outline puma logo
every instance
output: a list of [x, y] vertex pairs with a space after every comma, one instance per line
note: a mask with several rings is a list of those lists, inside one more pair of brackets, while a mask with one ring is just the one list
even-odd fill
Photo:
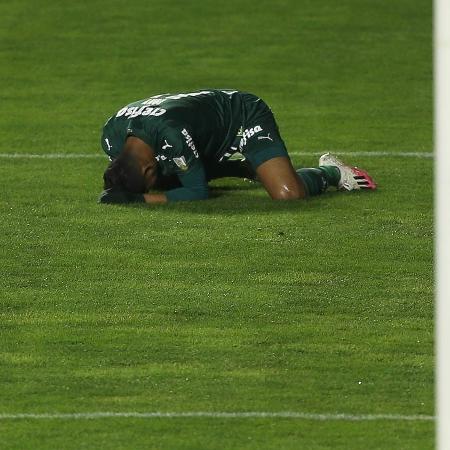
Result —
[[162, 146], [162, 150], [165, 150], [167, 148], [173, 148], [173, 146], [168, 143], [166, 139], [165, 141], [164, 139], [165, 145]]
[[258, 140], [268, 139], [269, 140], [273, 142], [273, 140], [270, 136], [270, 134], [269, 132], [267, 136], [258, 136]]

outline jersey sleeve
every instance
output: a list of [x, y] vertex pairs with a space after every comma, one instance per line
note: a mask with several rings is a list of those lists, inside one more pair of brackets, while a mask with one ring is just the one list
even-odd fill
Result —
[[203, 165], [201, 161], [197, 160], [187, 171], [181, 174], [178, 174], [182, 187], [166, 191], [166, 195], [169, 202], [180, 201], [186, 201], [203, 200], [208, 198], [208, 186]]
[[192, 136], [193, 134], [189, 128], [175, 123], [168, 123], [161, 134], [159, 146], [161, 150], [156, 157], [165, 174], [176, 174], [183, 187], [165, 191], [169, 202], [178, 201], [187, 201], [200, 200], [208, 198], [208, 186], [204, 166], [200, 158]]

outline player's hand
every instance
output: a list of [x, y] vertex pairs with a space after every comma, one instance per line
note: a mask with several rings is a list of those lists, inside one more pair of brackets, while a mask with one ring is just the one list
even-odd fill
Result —
[[139, 194], [128, 192], [124, 190], [116, 188], [111, 188], [103, 191], [100, 195], [98, 201], [100, 203], [113, 204], [136, 203], [141, 203], [145, 202], [143, 194]]

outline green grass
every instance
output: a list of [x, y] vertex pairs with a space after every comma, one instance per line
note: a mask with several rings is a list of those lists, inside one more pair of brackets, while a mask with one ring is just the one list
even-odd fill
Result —
[[[0, 236], [0, 413], [90, 412], [95, 411], [292, 411], [320, 413], [433, 415], [433, 383], [432, 160], [400, 157], [349, 158], [372, 173], [381, 186], [377, 193], [329, 194], [303, 202], [273, 203], [258, 186], [230, 180], [215, 181], [212, 200], [151, 208], [102, 206], [96, 203], [106, 162], [101, 159], [0, 159], [0, 178], [2, 182]], [[127, 102], [158, 93], [210, 87], [232, 87], [260, 94], [272, 107], [291, 151], [432, 151], [431, 52], [431, 5], [424, 1], [227, 1], [76, 2], [16, 1], [0, 4], [0, 152], [5, 153], [99, 153], [99, 129], [110, 114]], [[7, 449], [421, 449], [434, 448], [434, 423], [417, 421], [325, 422], [291, 419], [146, 419], [116, 418], [92, 420], [0, 420], [1, 447]], [[316, 166], [317, 158], [295, 156], [295, 165]]]

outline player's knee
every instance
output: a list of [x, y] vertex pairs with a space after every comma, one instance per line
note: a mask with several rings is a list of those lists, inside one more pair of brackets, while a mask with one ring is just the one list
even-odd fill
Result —
[[277, 200], [293, 200], [305, 198], [305, 193], [303, 189], [302, 190], [300, 186], [293, 187], [283, 186], [281, 188], [276, 191], [272, 194], [272, 199]]

